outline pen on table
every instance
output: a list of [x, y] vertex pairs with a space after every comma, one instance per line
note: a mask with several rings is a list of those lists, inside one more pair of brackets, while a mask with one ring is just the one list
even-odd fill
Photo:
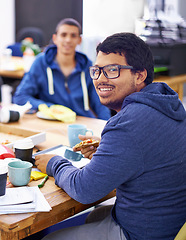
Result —
[[47, 174], [38, 186], [39, 188], [43, 187], [45, 183], [48, 178], [48, 176]]

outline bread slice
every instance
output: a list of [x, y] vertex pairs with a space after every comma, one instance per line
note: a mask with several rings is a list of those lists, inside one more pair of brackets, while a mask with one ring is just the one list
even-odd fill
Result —
[[97, 140], [92, 139], [88, 139], [83, 141], [82, 141], [74, 146], [73, 148], [77, 151], [81, 150], [81, 148], [85, 148], [89, 146], [91, 146], [98, 147], [99, 145], [99, 141]]

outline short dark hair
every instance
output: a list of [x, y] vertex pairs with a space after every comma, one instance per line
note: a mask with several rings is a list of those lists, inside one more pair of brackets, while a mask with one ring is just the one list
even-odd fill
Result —
[[78, 28], [79, 32], [80, 35], [82, 33], [82, 29], [80, 23], [74, 19], [72, 18], [67, 18], [63, 19], [57, 24], [56, 29], [56, 34], [60, 26], [65, 25], [76, 26]]
[[148, 84], [152, 83], [154, 75], [154, 63], [152, 53], [149, 47], [143, 40], [132, 33], [116, 33], [106, 38], [103, 42], [98, 45], [96, 49], [97, 53], [100, 51], [107, 54], [112, 53], [119, 53], [120, 55], [124, 55], [128, 64], [134, 67], [134, 69], [130, 71], [134, 72], [141, 71], [143, 71], [145, 68], [147, 72], [147, 77], [144, 82], [148, 85]]

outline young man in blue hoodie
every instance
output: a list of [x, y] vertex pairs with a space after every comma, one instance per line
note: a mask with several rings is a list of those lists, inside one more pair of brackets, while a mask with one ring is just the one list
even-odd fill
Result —
[[56, 32], [52, 38], [54, 44], [47, 47], [45, 51], [38, 56], [31, 67], [30, 71], [24, 76], [13, 97], [13, 102], [17, 104], [22, 105], [28, 101], [32, 104], [33, 108], [37, 110], [39, 105], [44, 103], [50, 106], [54, 104], [58, 104], [66, 106], [75, 111], [77, 115], [89, 117], [96, 117], [101, 119], [108, 120], [110, 116], [110, 110], [101, 104], [98, 96], [94, 88], [89, 72], [89, 68], [93, 63], [88, 59], [86, 55], [76, 51], [77, 45], [81, 43], [81, 26], [76, 20], [67, 18], [59, 22], [56, 28]]
[[[36, 156], [36, 164], [41, 171], [46, 172], [55, 178], [55, 183], [74, 199], [85, 204], [97, 201], [116, 188], [116, 201], [111, 210], [109, 206], [104, 212], [98, 209], [93, 211], [86, 224], [58, 231], [48, 235], [43, 239], [65, 239], [78, 240], [82, 239], [97, 240], [107, 239], [112, 240], [173, 240], [186, 219], [186, 113], [177, 93], [164, 83], [153, 83], [153, 60], [152, 55], [148, 47], [142, 40], [132, 33], [119, 33], [106, 38], [97, 48], [97, 57], [95, 65], [90, 68], [90, 74], [93, 80], [95, 88], [102, 104], [117, 111], [116, 115], [109, 119], [102, 133], [100, 144], [97, 149], [90, 147], [81, 152], [91, 159], [90, 163], [81, 169], [77, 169], [66, 159], [59, 156], [47, 155]], [[87, 137], [80, 136], [82, 140]]]

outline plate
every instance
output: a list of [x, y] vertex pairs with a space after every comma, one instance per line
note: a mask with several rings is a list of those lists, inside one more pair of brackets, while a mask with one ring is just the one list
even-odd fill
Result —
[[36, 114], [37, 117], [41, 119], [48, 120], [59, 121], [56, 119], [45, 115], [41, 112], [39, 110]]

